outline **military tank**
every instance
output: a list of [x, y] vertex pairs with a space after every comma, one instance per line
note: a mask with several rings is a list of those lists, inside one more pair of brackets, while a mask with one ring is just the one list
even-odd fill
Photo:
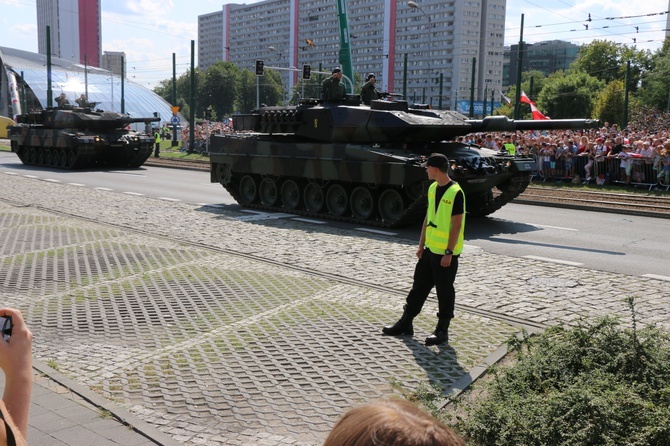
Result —
[[361, 105], [357, 95], [350, 95], [341, 103], [331, 103], [318, 100], [305, 100], [298, 106], [262, 107], [252, 113], [233, 116], [233, 133], [210, 136], [211, 182], [220, 182], [239, 204], [246, 207], [297, 214], [312, 217], [334, 219], [381, 227], [398, 227], [424, 218], [427, 201], [425, 197], [429, 183], [425, 170], [419, 166], [431, 153], [443, 153], [451, 162], [450, 176], [460, 184], [466, 196], [468, 215], [483, 216], [493, 213], [525, 190], [536, 167], [533, 158], [511, 155], [472, 145], [453, 142], [454, 137], [475, 132], [566, 129], [580, 129], [597, 126], [599, 122], [580, 119], [568, 120], [515, 121], [503, 116], [487, 117], [482, 120], [469, 120], [458, 112], [434, 110], [419, 106], [410, 107], [406, 101], [372, 101], [370, 107]]
[[133, 123], [146, 123], [160, 121], [159, 117], [135, 118], [113, 112], [78, 107], [66, 106], [35, 111], [17, 116], [17, 124], [8, 127], [8, 137], [11, 141], [11, 148], [24, 164], [37, 165], [69, 169], [110, 166], [135, 168], [141, 166], [153, 152], [154, 138], [147, 134], [131, 130], [126, 127]]

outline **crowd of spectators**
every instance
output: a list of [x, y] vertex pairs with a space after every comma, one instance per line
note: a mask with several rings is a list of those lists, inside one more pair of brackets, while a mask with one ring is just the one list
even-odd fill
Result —
[[588, 182], [603, 184], [614, 182], [626, 185], [642, 185], [652, 187], [657, 184], [667, 187], [670, 183], [670, 126], [650, 131], [652, 120], [639, 126], [621, 130], [615, 125], [606, 123], [598, 129], [584, 130], [564, 130], [503, 133], [471, 134], [462, 138], [466, 142], [472, 143], [498, 151], [505, 151], [518, 156], [530, 156], [536, 159], [537, 173], [541, 178], [559, 181]]
[[[220, 134], [232, 132], [232, 121], [227, 120], [223, 122], [211, 121], [204, 121], [196, 123], [194, 130], [194, 152], [201, 154], [207, 154], [208, 150], [207, 141], [209, 136], [215, 134]], [[187, 151], [190, 138], [190, 126], [186, 126], [181, 129], [182, 151]]]

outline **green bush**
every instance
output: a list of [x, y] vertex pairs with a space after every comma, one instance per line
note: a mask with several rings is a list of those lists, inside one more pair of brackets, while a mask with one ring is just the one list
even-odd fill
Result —
[[456, 428], [470, 445], [580, 445], [670, 445], [670, 336], [653, 326], [637, 330], [633, 303], [630, 299], [633, 316], [633, 328], [624, 328], [618, 319], [607, 317], [592, 323], [582, 323], [574, 328], [554, 327], [537, 336], [511, 340], [510, 349], [516, 356], [516, 363], [511, 367], [493, 370], [493, 378], [488, 384], [482, 398], [464, 405], [463, 416], [458, 417]]

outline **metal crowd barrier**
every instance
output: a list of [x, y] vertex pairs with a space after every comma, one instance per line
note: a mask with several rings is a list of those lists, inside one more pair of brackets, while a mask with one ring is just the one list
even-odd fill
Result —
[[569, 161], [563, 160], [549, 161], [543, 156], [534, 155], [536, 162], [537, 169], [533, 174], [544, 181], [573, 181], [578, 174], [580, 182], [602, 185], [609, 184], [633, 185], [646, 187], [650, 190], [656, 187], [662, 187], [670, 191], [670, 171], [664, 169], [663, 163], [658, 163], [655, 167], [653, 159], [634, 158], [600, 157], [590, 161], [587, 156], [574, 156]]

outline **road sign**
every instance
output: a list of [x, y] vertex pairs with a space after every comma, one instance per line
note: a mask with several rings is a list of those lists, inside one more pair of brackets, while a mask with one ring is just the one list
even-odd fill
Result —
[[172, 116], [170, 122], [174, 125], [178, 125], [180, 123], [180, 119], [179, 116]]

